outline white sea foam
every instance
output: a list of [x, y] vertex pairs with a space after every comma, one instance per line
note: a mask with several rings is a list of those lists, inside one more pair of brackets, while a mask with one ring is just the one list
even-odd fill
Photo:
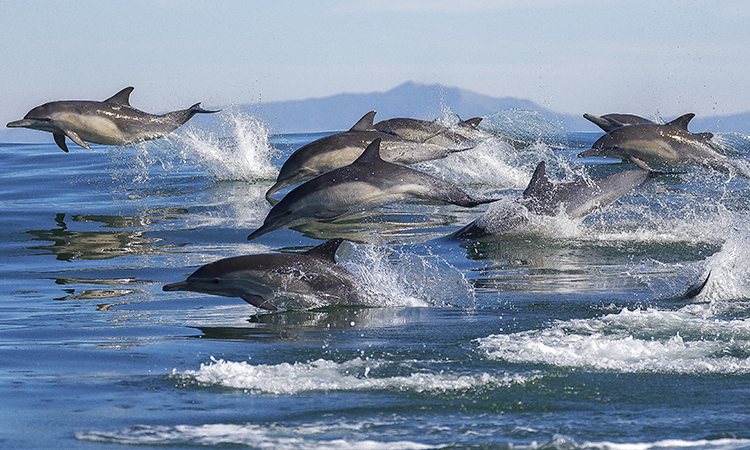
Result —
[[724, 243], [721, 250], [708, 258], [705, 265], [705, 271], [710, 273], [709, 279], [698, 299], [714, 302], [716, 307], [722, 306], [731, 307], [725, 302], [738, 299], [750, 299], [750, 235], [747, 230], [749, 222], [745, 221], [738, 226]]
[[[234, 446], [239, 445], [254, 448], [283, 450], [287, 449], [302, 450], [335, 450], [340, 449], [365, 450], [420, 450], [440, 447], [404, 440], [374, 440], [361, 435], [361, 431], [373, 423], [326, 422], [322, 423], [305, 424], [295, 427], [276, 424], [263, 425], [253, 424], [220, 424], [161, 426], [138, 426], [128, 429], [113, 431], [93, 431], [76, 433], [76, 438], [83, 441], [129, 445], [153, 445]], [[336, 435], [347, 436], [332, 439]]]
[[[213, 359], [210, 364], [202, 364], [199, 370], [188, 370], [181, 373], [173, 370], [173, 375], [183, 383], [190, 382], [245, 390], [251, 394], [293, 395], [308, 392], [330, 391], [387, 390], [440, 393], [458, 392], [490, 387], [495, 388], [523, 384], [528, 381], [528, 377], [520, 375], [494, 375], [486, 373], [467, 375], [460, 375], [453, 373], [415, 371], [405, 375], [379, 376], [382, 371], [392, 371], [394, 364], [385, 361], [356, 358], [342, 363], [321, 359], [304, 363], [283, 363], [271, 365], [260, 364], [254, 365], [244, 361], [238, 362]], [[411, 371], [407, 366], [400, 370]]]
[[670, 440], [665, 440], [649, 443], [624, 443], [602, 442], [587, 442], [579, 447], [585, 449], [618, 450], [719, 450], [734, 450], [747, 449], [750, 444], [750, 439], [734, 439], [726, 438], [724, 439], [702, 440], [691, 441], [674, 439]]
[[610, 370], [628, 372], [750, 374], [750, 319], [705, 318], [700, 314], [696, 314], [692, 305], [677, 311], [665, 311], [657, 309], [624, 310], [597, 318], [555, 322], [550, 327], [505, 335], [494, 335], [478, 339], [479, 349], [485, 352], [489, 358], [519, 363], [535, 363], [590, 370]]

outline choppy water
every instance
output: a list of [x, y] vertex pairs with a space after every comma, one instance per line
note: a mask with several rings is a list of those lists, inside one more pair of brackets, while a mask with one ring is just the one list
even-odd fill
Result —
[[[167, 448], [395, 449], [466, 448], [738, 449], [750, 447], [750, 220], [748, 180], [700, 169], [648, 183], [582, 222], [558, 218], [539, 221], [493, 242], [467, 243], [439, 239], [477, 217], [487, 206], [473, 210], [421, 201], [404, 202], [336, 223], [276, 231], [248, 243], [245, 236], [260, 225], [270, 207], [263, 197], [284, 158], [296, 148], [325, 134], [274, 135], [256, 118], [231, 111], [221, 113], [222, 127], [206, 130], [197, 119], [167, 139], [128, 148], [94, 146], [93, 152], [76, 147], [64, 155], [49, 138], [48, 144], [0, 144], [0, 416], [0, 448], [122, 448], [139, 444]], [[160, 290], [163, 284], [181, 280], [199, 266], [223, 257], [263, 252], [304, 250], [336, 235], [351, 240], [338, 251], [339, 261], [378, 293], [379, 308], [338, 308], [265, 314], [239, 299]], [[553, 180], [568, 181], [623, 169], [603, 160], [579, 160], [575, 154], [595, 141], [597, 134], [569, 134], [527, 112], [505, 111], [484, 119], [483, 125], [495, 132], [472, 151], [416, 166], [478, 195], [518, 196], [539, 160], [546, 160]], [[725, 133], [713, 141], [740, 162], [747, 164], [750, 137]], [[686, 288], [711, 271], [705, 291], [694, 301], [675, 300]]]

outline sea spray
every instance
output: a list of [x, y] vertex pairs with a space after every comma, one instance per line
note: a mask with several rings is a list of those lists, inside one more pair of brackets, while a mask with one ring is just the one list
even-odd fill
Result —
[[380, 247], [350, 243], [350, 245], [342, 247], [340, 262], [345, 268], [363, 281], [363, 286], [374, 300], [372, 306], [384, 307], [405, 306], [445, 306], [474, 307], [475, 295], [473, 288], [462, 273], [442, 258], [432, 255], [424, 256], [400, 250], [387, 253]]
[[188, 176], [199, 177], [209, 175], [213, 180], [226, 181], [239, 180], [249, 182], [274, 179], [278, 171], [272, 162], [279, 157], [279, 152], [269, 142], [269, 129], [260, 119], [234, 109], [219, 113], [217, 119], [221, 121], [218, 126], [209, 129], [193, 124], [189, 124], [164, 138], [145, 142], [130, 146], [117, 147], [109, 156], [115, 164], [110, 170], [113, 178], [118, 182], [133, 186], [141, 185], [152, 179], [162, 179], [179, 176]]
[[199, 166], [204, 168], [217, 178], [223, 180], [240, 180], [247, 181], [271, 179], [277, 175], [277, 169], [271, 161], [278, 156], [278, 152], [269, 143], [269, 130], [261, 120], [235, 109], [231, 109], [222, 113], [220, 117], [223, 121], [218, 131], [212, 131], [192, 126], [185, 129], [184, 133], [175, 138], [185, 161], [193, 161]]

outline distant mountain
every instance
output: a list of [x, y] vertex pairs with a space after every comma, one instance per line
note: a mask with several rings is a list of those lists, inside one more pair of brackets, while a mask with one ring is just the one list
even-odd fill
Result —
[[444, 116], [443, 108], [447, 108], [462, 119], [487, 115], [509, 109], [520, 109], [537, 111], [550, 121], [558, 123], [567, 129], [594, 131], [596, 128], [581, 117], [555, 113], [528, 100], [511, 97], [496, 98], [457, 88], [438, 85], [427, 85], [408, 82], [384, 92], [357, 94], [340, 94], [322, 98], [247, 105], [241, 105], [242, 109], [265, 120], [275, 133], [342, 130], [350, 128], [362, 115], [371, 110], [377, 110], [376, 121], [397, 117], [410, 117], [430, 120]]
[[[565, 114], [555, 112], [540, 106], [530, 100], [511, 97], [496, 98], [460, 88], [408, 82], [385, 92], [354, 94], [340, 94], [322, 98], [248, 105], [241, 105], [242, 109], [265, 120], [275, 133], [344, 130], [350, 128], [362, 115], [371, 110], [377, 110], [376, 121], [396, 117], [411, 117], [429, 120], [444, 116], [444, 108], [456, 113], [462, 120], [477, 116], [485, 116], [505, 110], [516, 109], [535, 111], [554, 124], [560, 126], [567, 131], [601, 131], [582, 117], [583, 111], [579, 114]], [[691, 122], [690, 131], [737, 132], [750, 135], [750, 112], [725, 116], [697, 117]], [[636, 111], [603, 111], [599, 114], [615, 112], [640, 114]]]

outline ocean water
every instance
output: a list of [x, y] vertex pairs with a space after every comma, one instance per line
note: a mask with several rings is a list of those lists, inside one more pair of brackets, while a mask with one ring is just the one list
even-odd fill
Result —
[[[735, 449], [750, 448], [750, 198], [747, 179], [698, 168], [647, 183], [581, 222], [559, 217], [537, 221], [494, 241], [474, 243], [441, 239], [480, 215], [488, 206], [469, 209], [419, 200], [404, 202], [327, 225], [315, 224], [275, 231], [249, 243], [245, 237], [261, 224], [270, 207], [264, 198], [286, 156], [298, 147], [327, 133], [276, 135], [260, 120], [237, 111], [224, 111], [215, 128], [205, 128], [199, 117], [167, 138], [130, 147], [93, 146], [92, 152], [73, 145], [66, 155], [53, 143], [0, 145], [0, 448], [104, 448], [413, 449]], [[181, 280], [201, 265], [225, 257], [256, 253], [302, 251], [337, 236], [346, 238], [337, 260], [377, 293], [378, 307], [265, 313], [238, 299], [185, 292], [162, 292], [161, 285]], [[524, 111], [502, 111], [482, 121], [487, 133], [475, 149], [416, 167], [454, 183], [476, 196], [499, 196], [509, 202], [524, 189], [537, 163], [545, 159], [552, 180], [569, 181], [628, 168], [612, 161], [575, 157], [599, 136], [595, 133], [569, 133]], [[748, 163], [750, 136], [719, 133], [713, 142], [741, 165]], [[705, 289], [695, 300], [680, 300], [681, 293], [711, 272]]]

